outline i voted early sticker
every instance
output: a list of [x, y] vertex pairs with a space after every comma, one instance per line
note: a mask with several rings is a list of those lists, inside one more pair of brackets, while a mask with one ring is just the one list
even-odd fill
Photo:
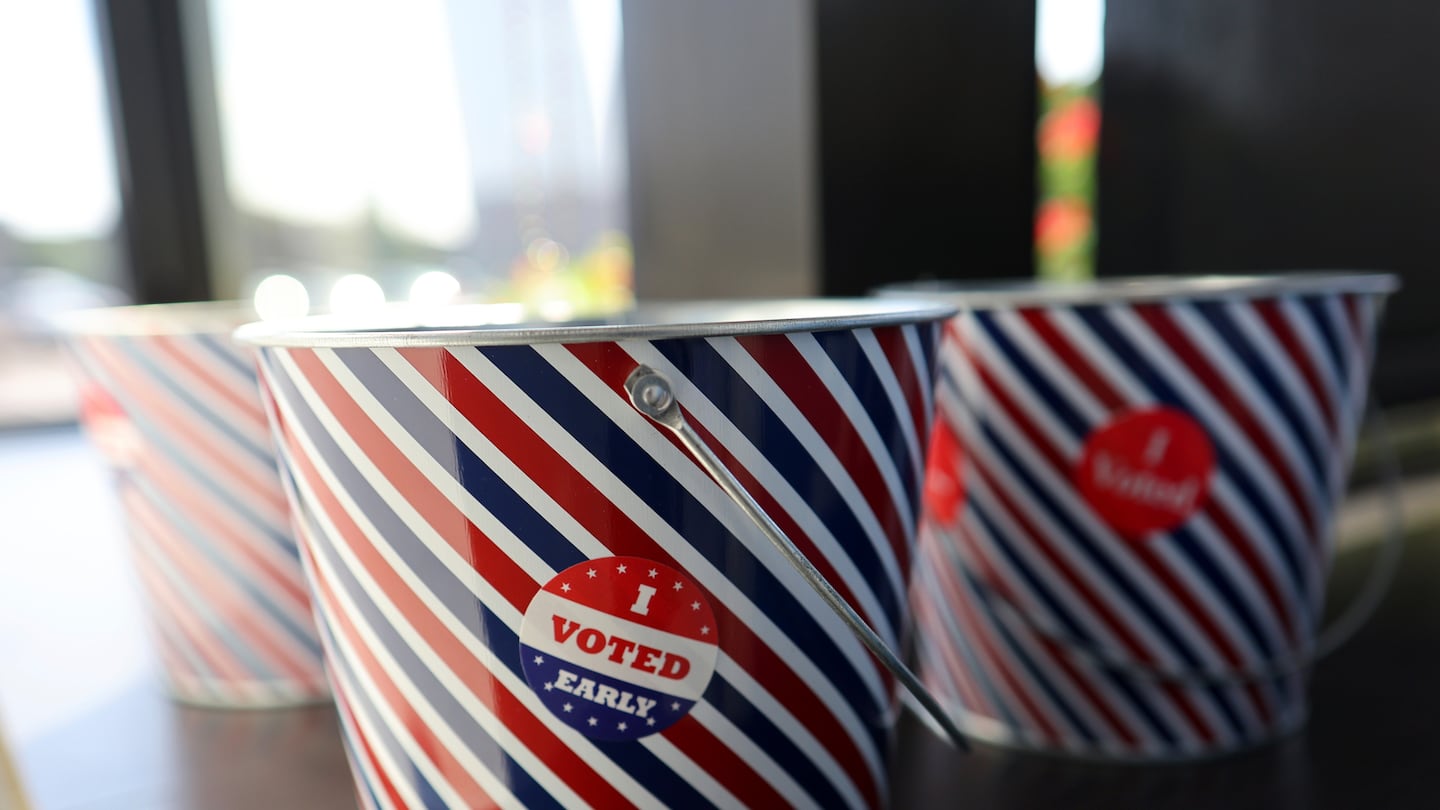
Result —
[[691, 578], [664, 564], [637, 557], [610, 557], [579, 563], [560, 572], [540, 589], [527, 607], [520, 629], [522, 663], [528, 684], [558, 718], [591, 738], [617, 741], [632, 740], [662, 731], [687, 714], [709, 685], [718, 655], [716, 620], [708, 600]]
[[1141, 538], [1176, 528], [1190, 518], [1205, 503], [1215, 466], [1215, 452], [1207, 433], [1191, 415], [1171, 407], [1156, 407], [1125, 412], [1087, 437], [1076, 472], [1078, 489], [1100, 516], [1126, 537]]

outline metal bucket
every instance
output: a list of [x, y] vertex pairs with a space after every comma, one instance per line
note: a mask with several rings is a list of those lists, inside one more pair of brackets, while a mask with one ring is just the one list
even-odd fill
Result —
[[223, 302], [106, 308], [73, 314], [63, 323], [80, 384], [82, 420], [94, 444], [113, 471], [132, 546], [134, 564], [152, 623], [152, 636], [172, 695], [188, 703], [233, 708], [266, 708], [328, 699], [321, 652], [256, 377], [254, 351], [232, 341], [233, 328], [254, 316], [247, 304]]
[[1149, 761], [1227, 754], [1302, 726], [1308, 666], [1360, 623], [1348, 620], [1323, 637], [1319, 628], [1335, 518], [1365, 404], [1377, 321], [1395, 278], [1376, 274], [1309, 274], [1282, 276], [1118, 279], [1085, 284], [901, 285], [884, 292], [904, 296], [926, 295], [962, 310], [946, 326], [939, 361], [937, 405], [914, 590], [920, 674], [969, 735], [1006, 745], [1091, 757]]
[[951, 308], [870, 300], [706, 303], [642, 308], [612, 323], [485, 327], [463, 306], [427, 322], [310, 319], [288, 326], [255, 324], [236, 334], [260, 347], [265, 378], [359, 795], [367, 805], [441, 803], [450, 806], [884, 806], [894, 714], [893, 648], [908, 620], [906, 592], [930, 412], [931, 369], [939, 323]]

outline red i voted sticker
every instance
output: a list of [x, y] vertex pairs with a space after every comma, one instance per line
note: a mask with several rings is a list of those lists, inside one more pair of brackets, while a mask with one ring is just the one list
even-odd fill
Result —
[[961, 443], [950, 424], [943, 418], [936, 421], [931, 436], [924, 482], [924, 505], [929, 516], [943, 526], [953, 525], [960, 515], [962, 502], [964, 498], [963, 459]]
[[1086, 441], [1076, 473], [1078, 489], [1098, 514], [1121, 534], [1133, 538], [1173, 529], [1181, 524], [1205, 503], [1215, 463], [1214, 449], [1207, 434], [1194, 418], [1179, 409], [1159, 407], [1127, 412], [1090, 434]]
[[716, 621], [707, 597], [689, 577], [667, 565], [642, 558], [618, 556], [587, 561], [565, 569], [545, 584], [528, 605], [520, 629], [522, 664], [528, 684], [559, 719], [591, 738], [616, 741], [632, 740], [662, 731], [686, 715], [704, 692], [713, 675], [718, 654]]

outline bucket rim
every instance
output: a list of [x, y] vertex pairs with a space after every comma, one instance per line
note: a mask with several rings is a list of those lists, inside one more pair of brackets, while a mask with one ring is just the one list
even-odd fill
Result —
[[1050, 281], [1031, 279], [995, 279], [976, 281], [918, 281], [886, 285], [874, 290], [875, 295], [941, 300], [963, 309], [986, 307], [1046, 306], [1152, 302], [1179, 299], [1189, 300], [1246, 299], [1328, 293], [1389, 295], [1401, 287], [1397, 274], [1375, 271], [1317, 271], [1254, 274], [1237, 274], [1113, 276], [1084, 281]]
[[956, 314], [956, 307], [933, 300], [898, 298], [825, 298], [747, 299], [652, 302], [606, 316], [582, 320], [497, 323], [488, 318], [489, 304], [455, 305], [430, 310], [372, 314], [364, 316], [319, 315], [285, 321], [257, 322], [243, 325], [233, 333], [237, 341], [254, 346], [300, 348], [366, 348], [531, 345], [742, 336], [862, 329], [939, 321]]
[[90, 337], [129, 337], [207, 335], [228, 336], [239, 326], [257, 318], [252, 302], [236, 299], [169, 303], [107, 306], [80, 309], [57, 315], [53, 321], [54, 326], [65, 334]]

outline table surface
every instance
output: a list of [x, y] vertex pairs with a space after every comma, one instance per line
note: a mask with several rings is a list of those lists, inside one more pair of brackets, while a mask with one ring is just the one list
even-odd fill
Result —
[[[6, 515], [0, 546], [7, 564], [0, 567], [0, 713], [31, 799], [42, 810], [228, 808], [315, 809], [355, 807], [333, 711], [327, 707], [267, 712], [219, 711], [176, 706], [159, 693], [103, 470], [74, 430], [51, 431], [0, 435], [0, 514]], [[1434, 531], [1414, 531], [1397, 582], [1374, 620], [1315, 674], [1310, 725], [1303, 733], [1247, 753], [1200, 763], [1154, 766], [1097, 764], [982, 747], [966, 756], [949, 749], [911, 716], [902, 721], [893, 779], [895, 807], [1036, 808], [1327, 808], [1440, 806], [1433, 775], [1440, 766], [1440, 657], [1434, 653], [1440, 638], [1440, 575], [1440, 544], [1429, 542]], [[1363, 548], [1341, 555], [1332, 590], [1341, 597], [1352, 592], [1372, 552]]]

